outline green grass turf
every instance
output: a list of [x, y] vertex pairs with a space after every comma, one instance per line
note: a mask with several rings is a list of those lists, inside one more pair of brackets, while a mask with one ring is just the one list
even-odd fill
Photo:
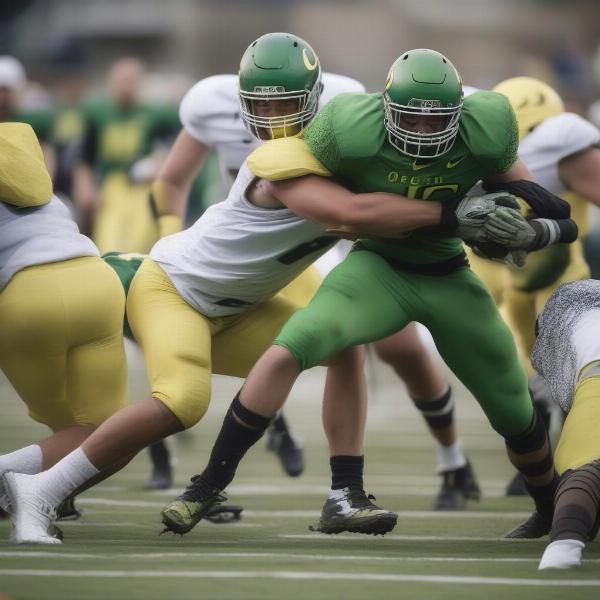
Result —
[[[390, 372], [379, 365], [369, 419], [366, 458], [366, 487], [378, 496], [378, 503], [402, 512], [396, 529], [386, 537], [325, 536], [308, 532], [308, 524], [315, 523], [329, 484], [327, 451], [319, 420], [322, 373], [306, 374], [292, 396], [287, 415], [306, 442], [307, 470], [300, 479], [288, 479], [262, 443], [248, 455], [230, 492], [230, 502], [244, 504], [245, 514], [241, 524], [221, 525], [202, 523], [186, 537], [160, 536], [159, 510], [203, 465], [226, 408], [239, 382], [218, 378], [209, 414], [194, 431], [171, 441], [178, 459], [176, 490], [152, 493], [142, 489], [148, 474], [148, 460], [143, 453], [126, 470], [81, 496], [80, 503], [86, 514], [79, 522], [61, 524], [66, 538], [60, 547], [13, 546], [8, 542], [9, 522], [0, 522], [0, 590], [15, 600], [198, 599], [310, 599], [421, 598], [433, 600], [496, 599], [599, 599], [600, 593], [600, 552], [597, 543], [587, 546], [583, 568], [565, 573], [539, 574], [536, 569], [545, 541], [503, 542], [502, 535], [522, 520], [531, 508], [529, 500], [503, 498], [501, 490], [512, 473], [499, 438], [487, 425], [478, 407], [459, 385], [455, 385], [460, 431], [485, 493], [481, 502], [470, 504], [468, 514], [427, 514], [438, 485], [433, 447], [421, 421]], [[0, 378], [0, 453], [11, 450], [45, 436], [44, 428], [28, 420], [24, 408], [8, 384]], [[145, 394], [144, 376], [133, 360], [132, 396]], [[419, 577], [467, 578], [420, 582]], [[520, 584], [516, 580], [553, 584], [545, 587]], [[573, 582], [587, 585], [571, 588]]]

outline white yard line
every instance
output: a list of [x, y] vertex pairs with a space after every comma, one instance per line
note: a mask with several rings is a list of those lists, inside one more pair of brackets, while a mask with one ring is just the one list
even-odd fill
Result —
[[[47, 558], [85, 560], [120, 560], [124, 559], [139, 560], [197, 558], [203, 561], [213, 559], [229, 558], [250, 559], [272, 559], [308, 561], [350, 562], [354, 561], [365, 562], [432, 562], [465, 563], [516, 563], [527, 562], [538, 563], [541, 557], [472, 557], [427, 556], [351, 555], [341, 555], [303, 554], [260, 552], [230, 552], [208, 553], [204, 551], [199, 552], [123, 553], [72, 553], [58, 551], [54, 552], [48, 551], [0, 551], [0, 558]], [[586, 559], [584, 563], [600, 563], [600, 558]]]
[[324, 580], [355, 581], [437, 583], [448, 584], [497, 585], [543, 587], [600, 587], [600, 579], [579, 580], [571, 579], [560, 580], [546, 579], [458, 576], [363, 573], [328, 573], [308, 571], [185, 571], [171, 570], [167, 571], [147, 570], [65, 570], [27, 569], [0, 569], [0, 576], [64, 578], [187, 578], [200, 579], [204, 578], [227, 579], [237, 578], [242, 579]]
[[[401, 535], [390, 534], [380, 537], [376, 536], [370, 539], [403, 541], [421, 541], [425, 542], [436, 541], [454, 541], [499, 542], [514, 543], [541, 542], [544, 540], [534, 539], [506, 539], [501, 537], [455, 536], [412, 535]], [[289, 539], [305, 539], [327, 541], [343, 540], [345, 542], [350, 540], [359, 541], [364, 541], [366, 536], [357, 534], [347, 534], [329, 535], [316, 532], [311, 534], [279, 534], [278, 537]]]

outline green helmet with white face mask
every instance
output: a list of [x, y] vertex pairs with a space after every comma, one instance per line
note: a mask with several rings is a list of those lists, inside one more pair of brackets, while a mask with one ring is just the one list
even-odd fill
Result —
[[433, 158], [443, 155], [451, 149], [458, 134], [459, 122], [463, 101], [463, 94], [461, 78], [452, 63], [440, 53], [429, 49], [416, 49], [404, 53], [395, 61], [390, 69], [384, 93], [385, 126], [389, 133], [389, 142], [405, 155], [422, 158]]
[[242, 118], [249, 131], [259, 139], [273, 139], [281, 137], [289, 137], [298, 134], [317, 112], [319, 97], [322, 89], [320, 64], [316, 54], [309, 44], [300, 38], [289, 33], [268, 33], [255, 40], [248, 48], [241, 59], [239, 74], [239, 90]]

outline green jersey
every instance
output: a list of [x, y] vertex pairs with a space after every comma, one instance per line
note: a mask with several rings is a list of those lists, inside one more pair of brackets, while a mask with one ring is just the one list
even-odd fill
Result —
[[[383, 94], [340, 94], [326, 105], [304, 131], [304, 137], [311, 152], [346, 186], [357, 192], [390, 192], [417, 199], [441, 201], [459, 198], [465, 195], [473, 185], [490, 173], [507, 171], [517, 159], [518, 141], [518, 129], [515, 115], [506, 97], [494, 92], [480, 91], [465, 99], [460, 119], [459, 134], [451, 150], [442, 156], [432, 159], [416, 159], [403, 154], [389, 143], [387, 131], [384, 126]], [[380, 239], [362, 240], [364, 246], [385, 256], [418, 264], [434, 263], [450, 259], [462, 252], [462, 240], [453, 236], [443, 235], [434, 228], [421, 228], [398, 240]]]
[[101, 177], [114, 170], [128, 171], [135, 161], [151, 153], [154, 144], [157, 140], [174, 137], [179, 130], [179, 119], [176, 107], [152, 107], [140, 104], [129, 107], [122, 107], [108, 101], [91, 103], [84, 111], [85, 132], [82, 147], [82, 159], [96, 170]]
[[[102, 255], [102, 259], [110, 266], [111, 266], [118, 276], [124, 289], [126, 297], [132, 281], [134, 277], [146, 256], [142, 254], [130, 253], [109, 252]], [[127, 320], [127, 316], [125, 312], [124, 319], [124, 333], [127, 338], [134, 339]]]

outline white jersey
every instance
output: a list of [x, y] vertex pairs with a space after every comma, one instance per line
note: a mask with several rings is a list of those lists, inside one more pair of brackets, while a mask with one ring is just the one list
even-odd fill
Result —
[[61, 261], [84, 256], [99, 256], [99, 252], [91, 240], [80, 233], [67, 208], [58, 197], [53, 196], [49, 203], [39, 207], [19, 208], [0, 202], [0, 292], [4, 289], [14, 275], [21, 270], [32, 266]]
[[270, 298], [294, 279], [338, 240], [327, 234], [324, 226], [304, 219], [286, 208], [268, 209], [257, 207], [246, 199], [246, 190], [255, 177], [244, 162], [227, 199], [208, 208], [191, 228], [159, 240], [151, 250], [150, 257], [164, 269], [181, 295], [193, 307], [210, 318], [241, 313], [254, 305]]
[[[262, 142], [254, 137], [245, 127], [241, 118], [241, 109], [238, 92], [238, 75], [224, 74], [209, 77], [198, 82], [187, 92], [180, 105], [180, 119], [186, 132], [199, 142], [214, 149], [217, 155], [224, 187], [227, 193], [231, 187], [237, 173], [247, 156]], [[339, 93], [365, 91], [364, 85], [355, 80], [338, 74], [322, 73], [323, 90], [319, 102], [319, 109]]]
[[519, 145], [519, 156], [528, 167], [537, 183], [556, 194], [561, 196], [567, 189], [559, 177], [559, 162], [565, 158], [600, 143], [600, 131], [593, 125], [576, 114], [565, 112], [545, 120], [530, 133], [522, 139]]

